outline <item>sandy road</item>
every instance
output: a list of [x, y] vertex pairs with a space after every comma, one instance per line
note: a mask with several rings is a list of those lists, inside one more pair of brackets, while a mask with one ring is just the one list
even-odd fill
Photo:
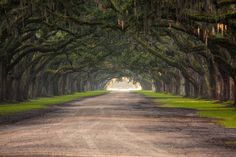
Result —
[[58, 157], [203, 157], [207, 156], [212, 157], [233, 157], [236, 153], [235, 148], [227, 148], [224, 144], [225, 140], [230, 139], [236, 139], [236, 131], [228, 129], [221, 128], [209, 122], [209, 120], [198, 118], [193, 112], [188, 110], [160, 108], [154, 105], [148, 100], [138, 95], [130, 93], [113, 93], [105, 95], [74, 102], [68, 106], [58, 106], [59, 110], [45, 115], [46, 116], [23, 121], [9, 125], [0, 125], [0, 156], [6, 156], [27, 157], [31, 156], [38, 157], [49, 157], [53, 156]]

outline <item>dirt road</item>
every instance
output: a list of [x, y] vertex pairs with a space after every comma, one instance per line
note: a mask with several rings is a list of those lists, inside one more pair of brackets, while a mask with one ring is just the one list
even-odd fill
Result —
[[0, 125], [0, 156], [35, 157], [49, 157], [53, 156], [58, 157], [203, 157], [207, 156], [212, 157], [233, 157], [236, 153], [235, 148], [226, 147], [224, 143], [228, 140], [236, 139], [236, 131], [232, 129], [223, 129], [210, 122], [206, 119], [198, 118], [193, 111], [180, 109], [176, 109], [160, 108], [143, 97], [136, 94], [128, 93], [113, 93], [105, 95], [71, 103], [69, 106], [58, 106], [59, 110], [45, 115], [45, 116], [19, 122], [14, 124], [6, 125]]

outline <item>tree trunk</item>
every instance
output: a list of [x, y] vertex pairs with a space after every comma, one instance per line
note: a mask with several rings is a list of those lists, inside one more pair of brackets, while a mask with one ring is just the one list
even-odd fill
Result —
[[16, 94], [15, 92], [16, 97], [15, 97], [17, 101], [23, 101], [23, 93], [21, 85], [21, 80], [22, 79], [18, 78], [16, 80], [16, 88], [15, 86], [16, 90]]
[[7, 76], [6, 63], [5, 65], [3, 60], [0, 61], [1, 67], [1, 71], [0, 75], [1, 79], [0, 80], [1, 80], [0, 85], [1, 90], [0, 91], [1, 92], [0, 95], [1, 93], [0, 97], [1, 101], [5, 101], [6, 99], [7, 85]]
[[225, 72], [221, 72], [222, 78], [223, 83], [222, 81], [223, 87], [222, 86], [223, 90], [222, 88], [222, 94], [220, 95], [222, 95], [221, 99], [222, 101], [226, 101], [229, 100], [230, 96], [230, 81], [229, 77]]
[[190, 97], [190, 85], [189, 81], [185, 79], [185, 95], [186, 97]]
[[[155, 90], [155, 92], [160, 92], [160, 87], [161, 87], [159, 82], [155, 80], [153, 83]], [[142, 88], [143, 88], [143, 87], [142, 86]], [[144, 88], [144, 90], [145, 90], [145, 89]]]
[[234, 106], [236, 106], [236, 77], [235, 75], [233, 79], [234, 83], [234, 92], [233, 90], [234, 96]]
[[215, 67], [216, 68], [212, 60], [207, 61], [209, 62], [208, 66], [209, 72], [209, 78], [210, 88], [210, 92], [211, 96], [210, 94], [211, 99], [217, 99], [217, 76], [216, 71]]
[[3, 91], [2, 88], [3, 90], [2, 83], [3, 76], [2, 73], [2, 69], [3, 67], [1, 57], [0, 60], [0, 102], [4, 101], [3, 100], [2, 96], [3, 94], [2, 95]]

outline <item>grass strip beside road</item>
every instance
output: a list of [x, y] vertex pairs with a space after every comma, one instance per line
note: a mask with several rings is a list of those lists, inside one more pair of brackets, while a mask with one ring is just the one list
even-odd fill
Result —
[[150, 91], [138, 91], [137, 93], [141, 94], [152, 99], [153, 99], [153, 101], [158, 103], [161, 104], [161, 108], [162, 107], [181, 108], [197, 110], [197, 114], [201, 117], [213, 118], [216, 119], [216, 123], [217, 123], [224, 127], [229, 128], [236, 128], [236, 109], [232, 107], [229, 104], [231, 103], [224, 103], [220, 104], [213, 100], [204, 100], [200, 99], [186, 98], [181, 96], [177, 96], [169, 94], [161, 93], [157, 93]]
[[25, 112], [33, 110], [36, 110], [48, 108], [49, 106], [54, 105], [66, 103], [68, 102], [82, 98], [94, 96], [98, 96], [107, 93], [107, 91], [90, 91], [86, 92], [80, 92], [73, 94], [69, 95], [59, 96], [50, 97], [33, 99], [28, 101], [24, 102], [9, 104], [4, 104], [0, 105], [0, 116], [8, 115], [16, 113]]

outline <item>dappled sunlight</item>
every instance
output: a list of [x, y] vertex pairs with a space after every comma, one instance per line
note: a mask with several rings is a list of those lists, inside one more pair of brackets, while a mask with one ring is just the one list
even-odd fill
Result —
[[132, 81], [125, 77], [124, 77], [120, 80], [116, 79], [112, 79], [111, 81], [107, 83], [106, 88], [109, 91], [119, 91], [123, 92], [134, 91], [142, 90], [142, 88], [140, 84], [140, 83]]

